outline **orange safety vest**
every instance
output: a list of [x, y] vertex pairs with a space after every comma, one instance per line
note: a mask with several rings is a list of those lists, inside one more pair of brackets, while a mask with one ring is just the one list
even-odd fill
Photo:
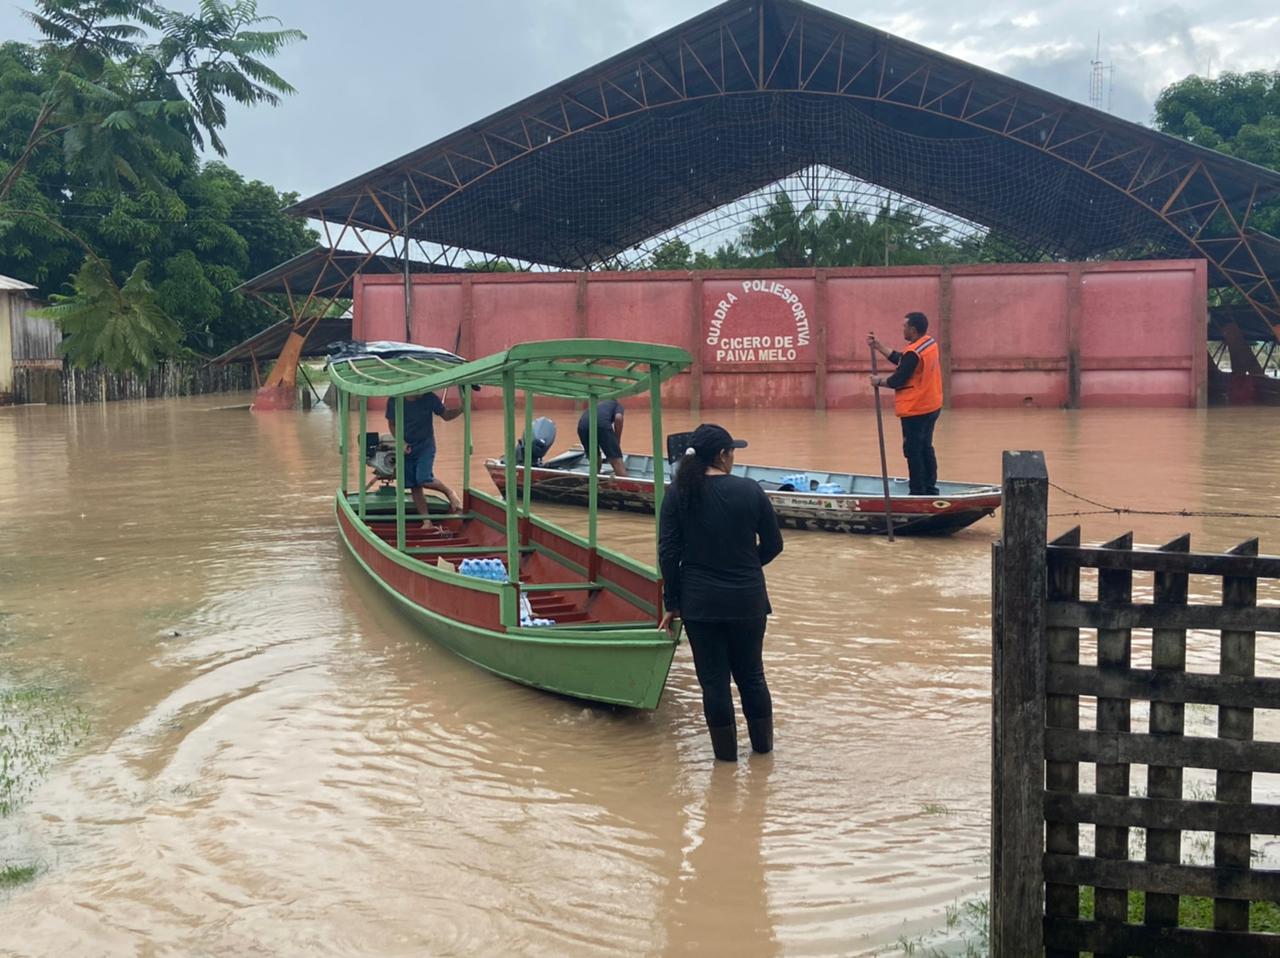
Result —
[[928, 414], [943, 408], [943, 393], [939, 349], [935, 340], [928, 334], [907, 345], [902, 353], [915, 352], [919, 360], [918, 366], [907, 383], [895, 391], [895, 412], [898, 417], [908, 417]]

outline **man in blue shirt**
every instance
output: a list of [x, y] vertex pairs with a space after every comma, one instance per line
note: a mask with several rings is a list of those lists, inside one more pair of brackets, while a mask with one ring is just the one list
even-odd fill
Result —
[[[428, 392], [417, 396], [406, 396], [404, 402], [405, 413], [404, 438], [406, 452], [404, 474], [406, 486], [410, 489], [417, 513], [424, 518], [423, 527], [427, 529], [435, 528], [428, 518], [428, 507], [423, 489], [432, 489], [447, 497], [451, 512], [461, 512], [462, 502], [451, 488], [434, 476], [433, 469], [436, 450], [433, 417], [438, 416], [446, 422], [456, 418], [463, 412], [462, 407], [447, 408], [437, 394]], [[396, 433], [395, 412], [395, 400], [389, 400], [387, 408], [387, 420], [392, 433]]]
[[[607, 461], [612, 468], [615, 476], [620, 477], [627, 476], [624, 457], [620, 443], [624, 424], [624, 410], [622, 404], [616, 400], [610, 399], [597, 403], [597, 445], [601, 457]], [[590, 413], [589, 408], [581, 414], [577, 428], [578, 436], [585, 450], [589, 444]]]

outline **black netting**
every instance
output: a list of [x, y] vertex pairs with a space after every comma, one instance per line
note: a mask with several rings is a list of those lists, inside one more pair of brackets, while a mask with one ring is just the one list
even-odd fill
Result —
[[1121, 191], [1101, 186], [1097, 178], [1016, 140], [896, 106], [825, 95], [758, 93], [712, 97], [648, 111], [564, 138], [483, 177], [437, 207], [416, 225], [418, 238], [527, 261], [574, 268], [595, 265], [647, 244], [653, 238], [811, 168], [826, 168], [927, 206], [962, 230], [972, 223], [1060, 257], [1083, 258], [1131, 246], [1169, 255], [1184, 255], [1188, 247], [1168, 226]]

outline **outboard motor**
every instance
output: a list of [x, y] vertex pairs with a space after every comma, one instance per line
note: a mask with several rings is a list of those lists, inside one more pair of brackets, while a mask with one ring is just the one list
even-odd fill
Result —
[[376, 478], [385, 482], [394, 480], [396, 475], [395, 450], [395, 444], [394, 437], [383, 437], [379, 432], [365, 432], [365, 459], [367, 464], [372, 470]]
[[[532, 466], [541, 466], [546, 455], [554, 443], [556, 436], [556, 426], [553, 420], [547, 417], [539, 417], [532, 422]], [[527, 435], [517, 442], [515, 449], [515, 460], [517, 465], [523, 464], [525, 443], [530, 439]]]

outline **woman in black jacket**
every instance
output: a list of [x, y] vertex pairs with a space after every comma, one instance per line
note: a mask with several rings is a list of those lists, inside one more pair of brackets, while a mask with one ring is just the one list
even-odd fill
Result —
[[737, 685], [754, 752], [771, 752], [773, 742], [772, 703], [763, 668], [762, 647], [770, 606], [762, 567], [782, 552], [783, 544], [773, 507], [757, 482], [731, 475], [735, 449], [747, 446], [716, 424], [699, 425], [677, 467], [675, 480], [662, 505], [659, 546], [667, 619], [679, 615], [684, 621], [702, 691], [705, 717], [717, 760], [737, 761], [737, 733], [729, 676]]

